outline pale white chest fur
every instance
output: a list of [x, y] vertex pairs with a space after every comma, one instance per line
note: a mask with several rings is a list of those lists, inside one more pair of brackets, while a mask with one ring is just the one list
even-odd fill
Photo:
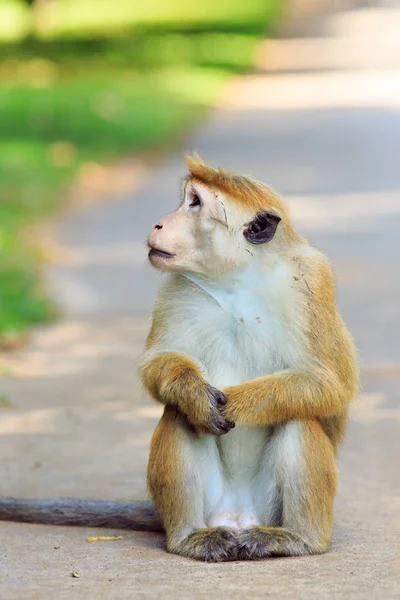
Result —
[[304, 318], [300, 309], [299, 294], [295, 287], [291, 268], [287, 265], [272, 267], [267, 271], [253, 262], [244, 272], [216, 283], [195, 274], [187, 274], [186, 278], [191, 282], [179, 300], [179, 325], [176, 321], [175, 343], [199, 361], [205, 370], [211, 384], [220, 387], [237, 384], [247, 380], [281, 370], [295, 364], [300, 352], [301, 338], [298, 327]]
[[[261, 269], [256, 263], [235, 277], [227, 278], [218, 284], [194, 274], [188, 274], [178, 293], [169, 299], [174, 315], [173, 328], [166, 332], [162, 341], [163, 351], [181, 351], [193, 357], [202, 367], [210, 384], [220, 388], [272, 373], [295, 365], [302, 350], [301, 324], [304, 319], [302, 298], [295, 286], [291, 267], [280, 262], [280, 266]], [[257, 492], [260, 473], [265, 481], [269, 460], [266, 456], [269, 428], [236, 426], [230, 433], [217, 439], [208, 435], [197, 441], [195, 447], [204, 477], [205, 499], [209, 525], [227, 524], [241, 526], [254, 524], [263, 521], [269, 504], [273, 506], [276, 495], [276, 486], [272, 476], [269, 485], [270, 500], [266, 496], [265, 488], [262, 496]]]

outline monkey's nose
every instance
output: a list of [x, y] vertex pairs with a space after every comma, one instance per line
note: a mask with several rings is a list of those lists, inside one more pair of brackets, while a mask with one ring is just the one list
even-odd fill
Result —
[[153, 226], [153, 229], [158, 230], [160, 230], [164, 227], [161, 224], [157, 223]]

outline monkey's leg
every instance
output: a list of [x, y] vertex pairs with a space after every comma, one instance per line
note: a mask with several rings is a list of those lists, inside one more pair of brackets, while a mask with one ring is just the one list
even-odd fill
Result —
[[226, 527], [206, 527], [205, 488], [205, 474], [202, 470], [205, 463], [209, 471], [215, 460], [215, 488], [220, 486], [217, 450], [214, 437], [210, 436], [198, 439], [187, 423], [186, 419], [175, 407], [166, 406], [163, 416], [154, 433], [151, 445], [148, 470], [148, 485], [166, 532], [168, 552], [206, 561], [217, 562], [235, 559], [237, 546], [235, 532]]
[[337, 481], [337, 472], [333, 447], [320, 424], [315, 421], [292, 421], [278, 426], [267, 447], [266, 464], [273, 469], [276, 479], [278, 496], [281, 507], [281, 527], [256, 526], [241, 532], [239, 542], [239, 559], [257, 559], [273, 556], [292, 556], [325, 552], [329, 546], [333, 516], [333, 504]]

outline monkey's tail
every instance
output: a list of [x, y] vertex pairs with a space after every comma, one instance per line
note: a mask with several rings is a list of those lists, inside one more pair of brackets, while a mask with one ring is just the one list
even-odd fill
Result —
[[141, 502], [127, 503], [107, 501], [69, 499], [51, 500], [42, 500], [7, 498], [0, 499], [0, 521], [9, 521], [41, 524], [98, 527], [144, 531], [160, 532], [164, 531], [161, 521], [154, 506], [149, 502]]

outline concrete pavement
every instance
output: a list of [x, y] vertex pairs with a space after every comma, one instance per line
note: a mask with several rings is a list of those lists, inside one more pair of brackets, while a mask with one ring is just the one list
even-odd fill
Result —
[[[360, 349], [364, 377], [361, 397], [354, 405], [347, 438], [340, 454], [341, 483], [337, 499], [332, 549], [324, 556], [257, 562], [208, 565], [165, 554], [162, 535], [1, 523], [0, 590], [1, 600], [96, 597], [115, 598], [203, 598], [221, 595], [237, 598], [400, 598], [400, 299], [400, 56], [395, 22], [400, 22], [400, 3], [382, 2], [368, 8], [328, 15], [313, 26], [312, 34], [272, 42], [259, 55], [260, 74], [234, 80], [203, 129], [185, 146], [198, 149], [208, 161], [254, 175], [278, 189], [287, 199], [297, 225], [310, 241], [331, 257], [337, 277], [340, 307]], [[66, 217], [57, 227], [56, 238], [65, 250], [64, 263], [52, 266], [48, 278], [65, 310], [65, 319], [55, 326], [36, 333], [31, 345], [8, 359], [14, 376], [3, 379], [1, 387], [9, 393], [14, 405], [0, 414], [1, 494], [30, 497], [74, 497], [124, 500], [145, 498], [145, 473], [149, 439], [162, 410], [142, 394], [135, 373], [135, 361], [143, 344], [159, 275], [148, 268], [143, 242], [152, 223], [176, 205], [180, 177], [185, 171], [180, 151], [149, 178], [144, 188], [118, 202], [102, 203]], [[123, 540], [88, 545], [87, 536], [121, 534]], [[71, 571], [79, 571], [80, 579], [72, 579]]]

